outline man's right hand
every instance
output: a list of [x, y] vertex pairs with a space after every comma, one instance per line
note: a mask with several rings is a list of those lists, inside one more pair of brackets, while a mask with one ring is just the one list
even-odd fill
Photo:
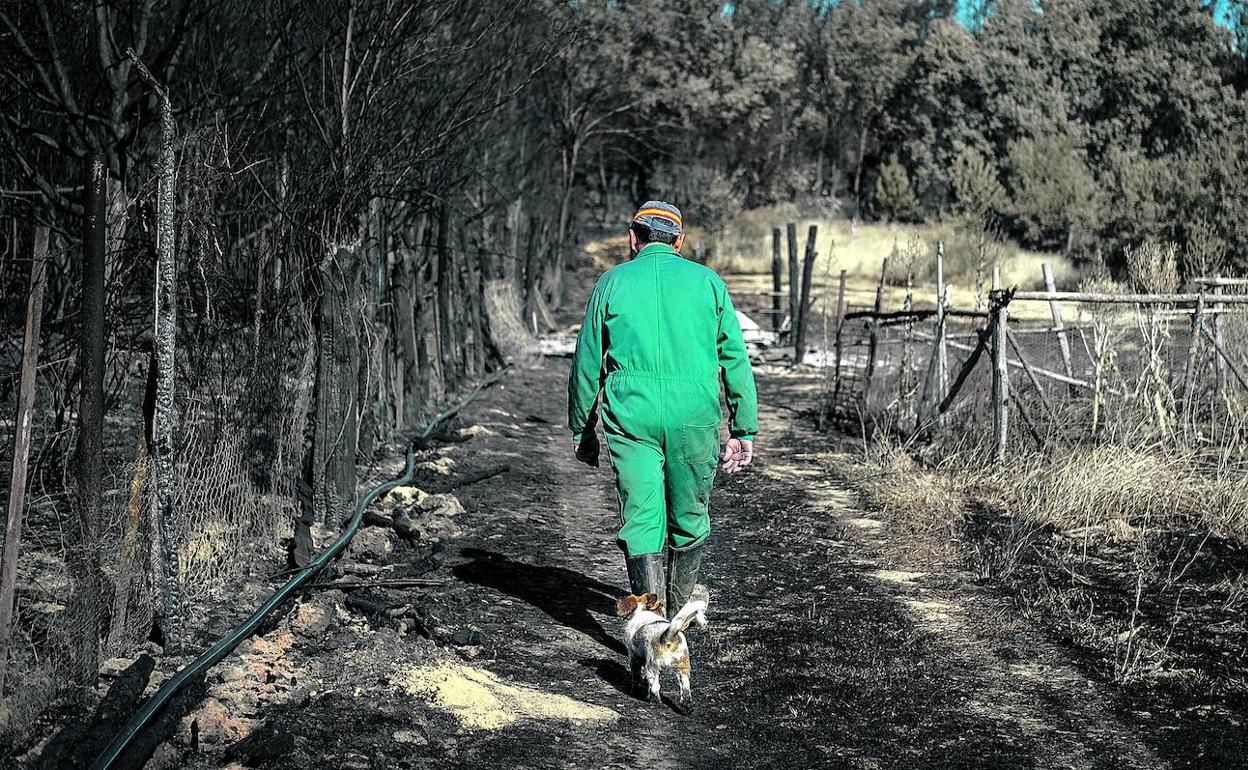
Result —
[[591, 428], [584, 432], [580, 441], [576, 443], [574, 448], [576, 459], [580, 462], [592, 467], [599, 467], [600, 444], [596, 432]]
[[720, 458], [721, 462], [721, 467], [727, 474], [734, 474], [751, 464], [753, 455], [753, 440], [733, 438], [728, 441]]

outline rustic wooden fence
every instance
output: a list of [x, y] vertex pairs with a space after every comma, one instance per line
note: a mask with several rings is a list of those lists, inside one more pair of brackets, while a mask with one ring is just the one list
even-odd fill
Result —
[[[1248, 363], [1234, 346], [1248, 310], [1248, 280], [1214, 277], [1191, 280], [1192, 290], [1178, 293], [1057, 292], [1051, 267], [1043, 265], [1044, 291], [1022, 290], [1002, 285], [999, 269], [993, 270], [991, 287], [977, 307], [953, 307], [944, 280], [943, 247], [937, 247], [934, 307], [915, 309], [913, 292], [908, 292], [901, 308], [886, 308], [885, 264], [872, 307], [846, 307], [842, 280], [837, 307], [826, 418], [872, 431], [886, 430], [908, 438], [953, 437], [981, 442], [994, 460], [1002, 460], [1012, 448], [1051, 448], [1054, 444], [1131, 436], [1183, 443], [1212, 442], [1241, 429], [1248, 393]], [[1039, 302], [1041, 314], [1026, 306]]]

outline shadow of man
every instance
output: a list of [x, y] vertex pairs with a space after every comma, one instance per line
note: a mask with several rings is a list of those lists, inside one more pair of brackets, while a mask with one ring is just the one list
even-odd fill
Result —
[[476, 548], [466, 548], [460, 553], [472, 560], [452, 567], [453, 574], [459, 579], [491, 588], [521, 600], [542, 611], [559, 624], [580, 631], [621, 656], [627, 654], [622, 642], [607, 633], [590, 611], [613, 615], [616, 599], [628, 592], [565, 568], [530, 564], [513, 560], [504, 554]]

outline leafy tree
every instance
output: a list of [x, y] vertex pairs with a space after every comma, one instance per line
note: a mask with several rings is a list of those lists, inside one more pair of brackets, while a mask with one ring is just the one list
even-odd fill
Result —
[[837, 4], [828, 15], [822, 29], [824, 60], [815, 64], [821, 68], [824, 85], [823, 108], [829, 122], [838, 115], [849, 159], [848, 166], [853, 169], [851, 189], [857, 207], [861, 197], [864, 168], [870, 144], [881, 129], [885, 114], [897, 88], [909, 70], [919, 32], [918, 26], [908, 17], [915, 5], [907, 0], [874, 0], [866, 3], [848, 2]]
[[983, 64], [971, 33], [954, 21], [941, 19], [932, 25], [930, 34], [923, 42], [888, 112], [890, 142], [904, 149], [904, 156], [915, 180], [916, 191], [928, 211], [939, 212], [949, 203], [951, 188], [950, 173], [957, 155], [966, 147], [988, 155], [990, 150], [982, 117], [985, 97]]
[[1077, 133], [1070, 132], [1020, 139], [1009, 146], [1007, 162], [1008, 178], [1013, 194], [1009, 209], [1019, 230], [1029, 242], [1048, 247], [1063, 246], [1068, 253], [1081, 238], [1094, 232], [1101, 225], [1104, 196], [1086, 160], [1086, 155]]

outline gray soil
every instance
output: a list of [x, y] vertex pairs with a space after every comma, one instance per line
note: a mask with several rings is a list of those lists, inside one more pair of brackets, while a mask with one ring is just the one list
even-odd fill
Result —
[[[622, 559], [614, 544], [615, 498], [611, 471], [576, 465], [560, 418], [566, 361], [551, 358], [541, 369], [514, 373], [469, 408], [458, 423], [490, 430], [456, 446], [457, 475], [508, 463], [510, 471], [462, 489], [464, 535], [450, 542], [437, 573], [448, 584], [408, 596], [422, 609], [423, 628], [399, 634], [383, 626], [351, 688], [307, 693], [251, 714], [253, 730], [279, 740], [291, 750], [245, 760], [248, 766], [271, 768], [321, 766], [471, 768], [585, 767], [1128, 768], [1231, 766], [1244, 760], [1226, 737], [1178, 725], [1162, 708], [1096, 679], [1073, 654], [1017, 618], [1007, 599], [979, 586], [955, 565], [927, 559], [921, 570], [904, 563], [914, 544], [879, 518], [856, 508], [853, 494], [823, 468], [831, 445], [800, 413], [817, 403], [818, 379], [777, 373], [760, 376], [763, 432], [755, 465], [746, 473], [717, 480], [705, 580], [712, 593], [709, 631], [692, 637], [696, 712], [689, 716], [632, 699], [612, 601], [626, 588]], [[539, 698], [570, 698], [599, 716], [580, 720], [557, 704], [534, 712], [502, 702], [518, 719], [485, 726], [435, 693], [401, 686], [408, 673], [444, 660], [493, 675]], [[351, 642], [333, 642], [337, 624], [321, 638], [295, 642], [290, 656], [321, 657]], [[436, 646], [425, 637], [448, 642], [458, 630], [461, 644]]]

